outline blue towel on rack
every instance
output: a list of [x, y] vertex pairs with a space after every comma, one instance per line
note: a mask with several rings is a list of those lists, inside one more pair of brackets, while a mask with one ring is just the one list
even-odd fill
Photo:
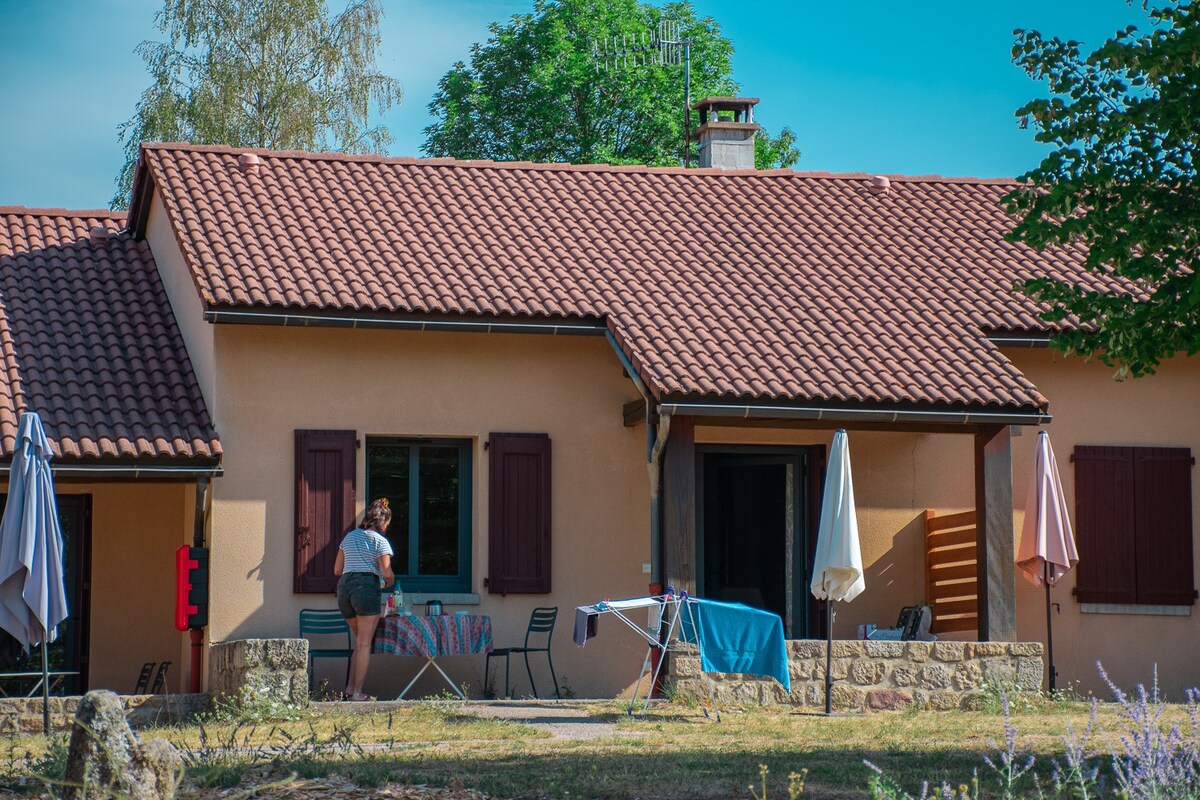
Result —
[[774, 678], [790, 693], [790, 677], [782, 621], [778, 615], [737, 603], [722, 602], [697, 598], [691, 607], [696, 626], [692, 626], [687, 610], [682, 613], [681, 637], [685, 642], [697, 643], [695, 627], [699, 627], [699, 636], [702, 670], [706, 672], [735, 673]]

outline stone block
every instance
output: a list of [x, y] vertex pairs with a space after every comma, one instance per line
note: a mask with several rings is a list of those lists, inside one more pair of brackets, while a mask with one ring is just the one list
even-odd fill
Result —
[[674, 677], [687, 678], [698, 676], [701, 672], [700, 667], [700, 659], [692, 657], [679, 657], [677, 656], [670, 659], [670, 672]]
[[873, 689], [867, 691], [866, 705], [869, 710], [888, 710], [892, 711], [906, 709], [913, 704], [913, 696], [908, 692], [891, 689]]
[[875, 685], [882, 682], [886, 673], [886, 666], [883, 662], [867, 658], [862, 658], [853, 662], [850, 674], [854, 683], [861, 685]]
[[920, 709], [927, 708], [929, 700], [929, 692], [922, 689], [913, 689], [911, 693], [914, 706]]
[[278, 701], [303, 704], [307, 702], [307, 675], [308, 641], [303, 639], [282, 639], [278, 640], [250, 639], [216, 643], [210, 649], [210, 689], [214, 695], [240, 698], [245, 690], [258, 694], [264, 694]]
[[810, 659], [823, 657], [825, 653], [825, 643], [817, 640], [793, 640], [788, 642], [791, 657], [802, 659]]
[[161, 738], [142, 744], [126, 723], [123, 704], [115, 693], [104, 691], [91, 691], [80, 702], [70, 742], [63, 798], [67, 800], [100, 800], [118, 796], [132, 800], [168, 800], [174, 796], [177, 783], [182, 773], [182, 760], [171, 744]]
[[921, 687], [928, 689], [944, 689], [950, 686], [952, 678], [951, 670], [943, 664], [932, 663], [923, 668], [921, 675]]
[[1009, 653], [1014, 656], [1033, 656], [1042, 657], [1044, 654], [1044, 645], [1040, 642], [1015, 642], [1009, 644]]
[[933, 642], [925, 642], [912, 641], [904, 643], [905, 647], [904, 654], [907, 659], [914, 662], [924, 662], [930, 659], [933, 649]]
[[905, 662], [901, 662], [892, 667], [890, 678], [890, 682], [897, 687], [911, 687], [916, 685], [921, 668], [920, 665]]
[[[836, 658], [831, 663], [830, 671], [831, 677], [835, 680], [844, 680], [848, 677], [851, 661], [848, 657], [840, 659]], [[823, 680], [824, 674], [824, 662], [819, 665], [821, 670], [820, 675]]]
[[1016, 680], [1016, 672], [1015, 665], [1009, 660], [992, 660], [983, 662], [983, 677], [990, 685], [1006, 689], [1014, 687]]
[[1017, 659], [1016, 674], [1016, 685], [1018, 689], [1028, 691], [1040, 691], [1043, 684], [1044, 665], [1041, 656], [1031, 657], [1021, 657]]
[[934, 710], [958, 710], [961, 697], [959, 693], [951, 691], [936, 691], [930, 693], [927, 701], [928, 707]]
[[1010, 644], [1006, 642], [979, 642], [970, 644], [969, 648], [971, 656], [976, 658], [985, 657], [998, 657], [1008, 655]]
[[[865, 707], [866, 695], [865, 690], [841, 684], [833, 686], [831, 695], [833, 708], [844, 711], [855, 710], [861, 710]], [[824, 699], [822, 694], [821, 704], [823, 704]]]
[[806, 692], [806, 696], [807, 706], [824, 708], [825, 689], [824, 685], [819, 683], [813, 683], [808, 685]]
[[961, 710], [970, 711], [979, 711], [983, 709], [984, 703], [984, 696], [982, 692], [976, 691], [963, 692], [959, 707]]
[[963, 660], [966, 656], [966, 643], [962, 642], [937, 642], [933, 644], [933, 657], [938, 660], [945, 662], [958, 662]]
[[983, 676], [982, 670], [978, 662], [972, 661], [969, 661], [956, 664], [953, 680], [955, 687], [961, 690], [969, 690], [978, 688]]
[[905, 643], [897, 641], [867, 641], [863, 643], [864, 645], [864, 652], [867, 657], [874, 658], [899, 658], [903, 656]]
[[793, 681], [811, 679], [816, 673], [816, 665], [811, 659], [794, 659], [789, 661], [789, 670], [790, 676]]
[[834, 658], [853, 658], [862, 655], [864, 642], [853, 640], [840, 640], [832, 642], [832, 653]]

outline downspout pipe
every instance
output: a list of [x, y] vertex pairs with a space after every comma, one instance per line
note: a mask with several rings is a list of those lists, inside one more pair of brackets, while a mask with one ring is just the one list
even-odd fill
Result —
[[637, 389], [644, 402], [647, 431], [646, 453], [650, 485], [650, 529], [651, 583], [662, 583], [662, 507], [661, 496], [662, 474], [662, 455], [666, 444], [670, 426], [670, 413], [664, 411], [658, 406], [645, 383], [638, 374], [632, 363], [610, 330], [606, 330], [606, 337], [626, 373]]

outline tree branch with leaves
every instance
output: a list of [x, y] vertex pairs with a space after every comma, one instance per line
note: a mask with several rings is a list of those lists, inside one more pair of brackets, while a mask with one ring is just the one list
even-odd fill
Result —
[[382, 11], [380, 0], [352, 0], [340, 14], [331, 15], [324, 0], [166, 0], [155, 21], [166, 42], [145, 41], [136, 49], [145, 62], [152, 81], [137, 103], [133, 116], [118, 129], [126, 153], [111, 206], [122, 209], [128, 202], [140, 147], [142, 141], [181, 141], [242, 147], [384, 153], [393, 138], [383, 125], [371, 126], [371, 113], [383, 114], [401, 100], [403, 92], [399, 82], [376, 69]]
[[1009, 238], [1040, 249], [1084, 245], [1086, 269], [1108, 280], [1073, 283], [1043, 276], [1024, 283], [1024, 290], [1047, 306], [1046, 320], [1064, 324], [1054, 343], [1067, 352], [1094, 357], [1117, 368], [1119, 377], [1152, 374], [1162, 361], [1178, 353], [1194, 354], [1200, 350], [1200, 205], [1196, 184], [1197, 155], [1200, 151], [1200, 10], [1189, 2], [1147, 7], [1152, 29], [1125, 28], [1086, 56], [1079, 42], [1044, 37], [1036, 31], [1016, 31], [1013, 59], [1031, 78], [1045, 82], [1050, 96], [1027, 103], [1016, 114], [1036, 127], [1035, 139], [1054, 148], [1036, 168], [1020, 176], [1025, 185], [1006, 196], [1007, 209], [1019, 220]]

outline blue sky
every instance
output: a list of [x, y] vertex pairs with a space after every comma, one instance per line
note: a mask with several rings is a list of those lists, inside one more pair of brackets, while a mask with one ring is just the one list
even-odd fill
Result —
[[[1030, 132], [1018, 130], [1012, 111], [1043, 90], [1011, 64], [1012, 29], [1022, 26], [1096, 45], [1122, 25], [1144, 22], [1144, 13], [1124, 0], [973, 0], [913, 2], [895, 0], [752, 2], [745, 0], [693, 0], [699, 14], [715, 17], [735, 46], [734, 75], [746, 94], [762, 98], [755, 117], [773, 131], [786, 124], [796, 131], [802, 156], [798, 169], [1011, 177], [1033, 166], [1043, 153]], [[162, 0], [0, 0], [0, 204], [84, 208], [106, 206], [121, 159], [116, 128], [129, 115], [148, 78], [134, 49], [142, 40], [158, 36], [152, 20]], [[405, 84], [406, 100], [384, 119], [394, 133], [393, 155], [418, 155], [429, 103], [439, 78], [455, 60], [466, 59], [471, 43], [487, 38], [487, 24], [529, 9], [533, 0], [386, 0], [381, 67]]]

